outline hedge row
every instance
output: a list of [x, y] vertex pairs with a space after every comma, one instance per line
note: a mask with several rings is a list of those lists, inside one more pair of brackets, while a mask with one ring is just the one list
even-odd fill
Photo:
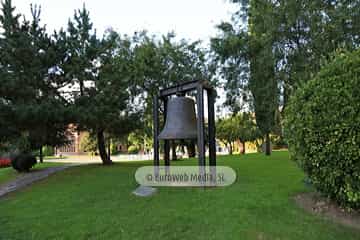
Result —
[[286, 109], [285, 132], [291, 156], [307, 174], [316, 188], [327, 196], [335, 200], [342, 205], [351, 208], [360, 209], [360, 203], [360, 81], [360, 50], [351, 53], [341, 54], [332, 62], [323, 68], [316, 77], [297, 90]]

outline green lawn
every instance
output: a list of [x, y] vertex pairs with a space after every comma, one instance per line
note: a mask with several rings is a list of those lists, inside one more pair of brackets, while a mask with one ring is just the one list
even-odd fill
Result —
[[[0, 184], [2, 184], [15, 178], [20, 175], [11, 167], [7, 168], [0, 168]], [[43, 163], [41, 164], [37, 163], [32, 170], [32, 171], [36, 170], [53, 166], [57, 166], [64, 165], [61, 163]], [[1, 235], [0, 238], [1, 240]], [[0, 216], [1, 218], [1, 214]]]
[[[56, 174], [22, 191], [11, 194], [0, 201], [0, 239], [132, 239], [225, 239], [325, 239], [360, 239], [360, 232], [308, 214], [296, 206], [292, 199], [294, 194], [307, 190], [302, 181], [304, 176], [294, 163], [290, 161], [287, 152], [274, 152], [270, 158], [259, 154], [249, 154], [245, 156], [219, 157], [218, 164], [232, 166], [238, 174], [238, 180], [230, 187], [205, 189], [195, 188], [159, 188], [159, 192], [151, 198], [134, 197], [131, 193], [137, 186], [134, 177], [134, 173], [138, 167], [152, 162], [123, 163], [108, 167], [93, 165], [75, 167]], [[185, 160], [174, 163], [178, 165], [196, 164], [195, 160]]]

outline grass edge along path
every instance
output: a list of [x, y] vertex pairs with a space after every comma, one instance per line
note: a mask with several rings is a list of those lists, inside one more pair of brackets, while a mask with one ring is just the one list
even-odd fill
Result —
[[[4, 184], [10, 181], [27, 174], [28, 173], [19, 173], [11, 167], [6, 167], [8, 168], [0, 168], [0, 185]], [[55, 163], [38, 163], [29, 171], [31, 172], [40, 170], [46, 168], [50, 167], [63, 166], [64, 164], [65, 163], [57, 162]]]
[[17, 175], [17, 177], [13, 179], [12, 178], [8, 179], [5, 183], [1, 184], [0, 185], [0, 197], [1, 197], [12, 192], [17, 191], [26, 187], [36, 182], [44, 179], [57, 172], [62, 171], [70, 167], [76, 166], [76, 164], [66, 164], [68, 165], [58, 166], [54, 166], [38, 169], [25, 173]]

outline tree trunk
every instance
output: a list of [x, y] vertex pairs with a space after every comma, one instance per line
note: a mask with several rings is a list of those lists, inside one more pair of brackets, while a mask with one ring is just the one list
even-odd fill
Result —
[[233, 148], [231, 142], [229, 144], [229, 154], [232, 155], [233, 153]]
[[185, 140], [181, 140], [180, 145], [180, 150], [182, 153], [183, 156], [185, 153], [185, 146], [184, 148], [185, 144]]
[[103, 130], [101, 130], [97, 132], [97, 138], [99, 153], [102, 161], [104, 165], [108, 165], [113, 163], [112, 162], [108, 156], [106, 152], [106, 150], [104, 134]]
[[270, 142], [270, 137], [268, 132], [265, 137], [266, 138], [265, 141], [265, 155], [269, 155], [267, 156], [271, 155]]
[[174, 139], [172, 142], [172, 160], [174, 161], [175, 160], [176, 161], [177, 160], [176, 149], [176, 143]]
[[245, 141], [241, 141], [242, 147], [241, 154], [245, 154], [246, 151], [245, 146]]
[[189, 157], [195, 157], [196, 153], [195, 152], [195, 143], [192, 139], [189, 144], [187, 146], [188, 153]]
[[80, 89], [80, 96], [83, 96], [84, 94], [84, 84], [82, 80], [79, 81]]
[[42, 150], [43, 146], [40, 146], [39, 151], [39, 157], [40, 163], [43, 163], [43, 148]]

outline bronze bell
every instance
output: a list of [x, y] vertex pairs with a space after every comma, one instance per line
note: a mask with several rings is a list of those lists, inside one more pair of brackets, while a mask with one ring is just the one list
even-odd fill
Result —
[[173, 98], [169, 99], [167, 106], [166, 122], [164, 128], [161, 132], [158, 137], [160, 139], [192, 139], [197, 138], [197, 124], [195, 110], [195, 104], [193, 99], [181, 96]]

